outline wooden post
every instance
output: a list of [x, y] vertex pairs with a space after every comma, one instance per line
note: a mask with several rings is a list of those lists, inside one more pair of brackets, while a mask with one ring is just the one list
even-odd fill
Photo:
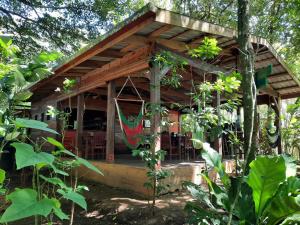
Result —
[[[160, 72], [159, 67], [156, 63], [152, 63], [151, 67], [150, 68], [150, 98], [151, 106], [155, 109], [156, 109], [161, 106], [160, 91]], [[153, 111], [154, 115], [152, 116], [151, 123], [151, 134], [153, 134], [155, 138], [154, 140], [154, 144], [152, 149], [153, 153], [161, 149], [161, 134], [160, 122], [161, 118], [160, 113], [155, 110]]]
[[275, 123], [276, 123], [276, 127], [278, 127], [279, 133], [278, 147], [277, 151], [278, 149], [278, 154], [282, 154], [282, 146], [281, 129], [281, 106], [282, 108], [281, 103], [282, 105], [281, 97], [278, 97], [277, 100], [277, 108], [276, 113], [277, 115]]
[[84, 94], [82, 93], [77, 96], [77, 120], [76, 137], [75, 144], [76, 154], [81, 155], [82, 155], [82, 150], [83, 152], [82, 145], [82, 141], [83, 127], [83, 123], [84, 105]]
[[107, 93], [107, 119], [106, 138], [106, 161], [110, 162], [114, 162], [114, 157], [115, 137], [115, 101], [114, 99], [116, 95], [115, 84], [113, 80], [108, 82]]
[[[216, 90], [213, 95], [214, 95], [213, 105], [216, 109], [216, 110], [218, 117], [218, 126], [221, 126], [221, 120], [220, 103], [220, 92], [219, 94]], [[214, 141], [214, 148], [221, 156], [222, 154], [222, 137], [220, 137], [218, 136]], [[215, 82], [216, 82], [217, 78], [218, 77], [214, 76], [213, 77], [212, 81]]]

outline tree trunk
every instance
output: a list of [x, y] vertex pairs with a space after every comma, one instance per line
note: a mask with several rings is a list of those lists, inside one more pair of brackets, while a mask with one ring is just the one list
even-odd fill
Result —
[[[245, 162], [241, 176], [242, 177], [249, 172], [249, 163], [254, 159], [255, 155], [255, 141], [253, 141], [256, 132], [254, 129], [254, 124], [256, 120], [256, 89], [254, 79], [254, 53], [252, 45], [249, 39], [249, 20], [250, 16], [249, 11], [249, 0], [238, 0], [238, 39], [240, 54], [239, 53], [240, 65], [240, 71], [242, 75], [243, 106], [244, 110], [244, 142]], [[241, 189], [241, 179], [236, 188], [236, 192], [233, 200], [230, 207], [227, 225], [232, 225], [233, 214]]]
[[253, 142], [254, 137], [253, 136], [254, 130], [254, 123], [256, 120], [256, 89], [254, 79], [254, 50], [249, 38], [249, 21], [250, 17], [249, 8], [249, 0], [238, 0], [238, 39], [240, 54], [240, 71], [242, 75], [243, 104], [244, 112], [244, 148], [246, 168], [246, 172], [247, 174], [249, 162], [253, 161], [255, 154], [255, 141]]

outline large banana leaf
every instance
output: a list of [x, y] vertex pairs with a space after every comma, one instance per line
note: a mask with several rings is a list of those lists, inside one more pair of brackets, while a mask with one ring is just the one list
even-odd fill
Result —
[[300, 188], [300, 179], [295, 177], [289, 177], [287, 181], [280, 185], [280, 186], [276, 194], [272, 200], [269, 206], [265, 210], [263, 215], [268, 225], [278, 224], [279, 222], [284, 220], [291, 215], [296, 214], [300, 214], [300, 196], [299, 192]]
[[[252, 191], [248, 184], [244, 182], [242, 177], [231, 177], [231, 186], [229, 190], [228, 196], [229, 200], [227, 200], [231, 203], [233, 202], [236, 196], [236, 194], [239, 194], [233, 213], [237, 218], [239, 218], [241, 224], [247, 225], [251, 225], [255, 224], [256, 219], [255, 214], [255, 208], [252, 196]], [[240, 192], [238, 193], [238, 189], [239, 182], [242, 182]]]
[[230, 180], [228, 175], [225, 170], [225, 168], [222, 162], [222, 158], [220, 154], [217, 151], [210, 147], [209, 143], [203, 143], [203, 150], [201, 153], [202, 157], [206, 162], [208, 166], [214, 168], [219, 175], [222, 182], [226, 188], [229, 188], [230, 184]]
[[284, 158], [280, 157], [260, 156], [255, 160], [250, 163], [250, 171], [247, 182], [252, 189], [253, 193], [253, 198], [255, 205], [255, 210], [257, 218], [260, 218], [265, 208], [271, 199], [275, 194], [281, 182], [285, 181], [286, 175], [286, 170]]

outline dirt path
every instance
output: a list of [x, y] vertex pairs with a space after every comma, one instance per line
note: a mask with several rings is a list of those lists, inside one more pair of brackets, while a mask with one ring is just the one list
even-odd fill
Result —
[[[87, 212], [77, 207], [75, 212], [74, 225], [185, 225], [187, 220], [186, 215], [183, 209], [187, 201], [192, 199], [186, 192], [177, 192], [161, 196], [157, 201], [157, 206], [155, 210], [155, 216], [153, 216], [149, 207], [147, 199], [132, 192], [110, 187], [96, 183], [85, 183], [90, 189], [90, 191], [85, 193], [88, 204], [88, 208]], [[27, 220], [9, 224], [20, 225], [32, 225], [33, 223], [32, 219], [25, 219]], [[64, 208], [65, 213], [69, 214], [70, 210], [70, 206], [69, 205]], [[57, 225], [62, 225], [69, 224], [69, 222], [62, 223], [58, 222]]]
[[153, 216], [149, 207], [147, 199], [139, 196], [131, 192], [113, 188], [99, 184], [90, 183], [89, 186], [91, 191], [85, 194], [88, 200], [88, 205], [89, 207], [87, 212], [77, 210], [77, 212], [74, 225], [92, 225], [96, 224], [115, 225], [129, 225], [133, 224], [142, 225], [160, 224], [163, 225], [181, 225], [185, 224], [186, 216], [183, 210], [186, 201], [191, 199], [189, 195], [180, 192], [169, 194], [162, 196], [158, 199], [155, 216]]

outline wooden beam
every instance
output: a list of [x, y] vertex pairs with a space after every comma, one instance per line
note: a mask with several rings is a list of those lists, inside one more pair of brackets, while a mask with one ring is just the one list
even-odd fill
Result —
[[296, 98], [300, 97], [300, 91], [298, 92], [286, 94], [281, 95], [281, 99], [287, 99]]
[[276, 91], [279, 92], [283, 90], [295, 89], [299, 89], [300, 91], [300, 87], [297, 85], [292, 85], [294, 86], [290, 86], [279, 88], [277, 88]]
[[126, 54], [119, 52], [121, 51], [116, 50], [108, 49], [96, 55], [97, 56], [101, 57], [116, 58], [120, 58], [124, 56]]
[[274, 90], [271, 86], [272, 85], [267, 85], [267, 87], [259, 89], [259, 92], [264, 94], [268, 94], [270, 96], [278, 97], [279, 95], [278, 90]]
[[207, 33], [229, 37], [233, 37], [237, 34], [235, 30], [216, 25], [206, 22], [194, 19], [187, 16], [181, 15], [170, 11], [164, 10], [159, 9], [158, 11], [157, 9], [155, 21], [176, 26], [187, 28], [193, 30], [197, 30], [202, 32]]
[[108, 70], [122, 66], [140, 59], [143, 58], [147, 57], [150, 51], [150, 47], [148, 46], [147, 46], [139, 49], [134, 52], [132, 52], [128, 53], [121, 58], [119, 59], [117, 59], [107, 64], [100, 68], [94, 70], [86, 74], [83, 78], [83, 80], [85, 80], [89, 79], [89, 78]]
[[279, 72], [281, 73], [271, 74], [268, 78], [269, 82], [273, 83], [272, 82], [284, 81], [288, 79], [292, 79], [292, 77], [286, 72]]
[[66, 93], [62, 94], [55, 93], [48, 97], [50, 99], [57, 101], [61, 101], [67, 98], [74, 96], [78, 94], [98, 87], [105, 86], [107, 82], [113, 79], [116, 79], [123, 76], [130, 75], [131, 73], [135, 73], [146, 69], [150, 66], [149, 65], [148, 59], [144, 59], [127, 65], [125, 66], [123, 65], [119, 66], [121, 67], [104, 70], [94, 75], [96, 76], [88, 80], [82, 80], [81, 84], [77, 87], [78, 88], [70, 93], [64, 94]]
[[77, 124], [76, 135], [75, 144], [76, 154], [81, 155], [83, 154], [83, 149], [84, 151], [82, 144], [83, 126], [84, 105], [84, 94], [82, 93], [77, 96]]
[[[86, 67], [91, 68], [91, 69], [100, 67], [106, 64], [107, 63], [109, 63], [109, 61], [100, 61], [92, 60], [88, 60], [84, 62], [78, 65], [78, 66], [82, 67]], [[78, 68], [77, 66], [72, 69], [74, 69]]]
[[111, 69], [106, 71], [103, 71], [97, 74], [95, 74], [95, 77], [91, 77], [88, 79], [82, 81], [82, 84], [79, 90], [81, 92], [98, 87], [104, 86], [106, 82], [110, 80], [119, 78], [120, 77], [129, 75], [132, 73], [138, 72], [145, 69], [149, 67], [148, 61], [147, 59], [143, 59], [136, 62], [126, 65], [121, 66], [123, 67]]
[[149, 34], [148, 37], [153, 38], [159, 37], [161, 34], [171, 29], [172, 27], [173, 29], [173, 26], [168, 24], [167, 25], [163, 25], [163, 26], [157, 29]]
[[[84, 75], [84, 73], [74, 73], [66, 72], [66, 73], [58, 75], [58, 77], [80, 77]], [[58, 80], [56, 83], [60, 83]]]
[[214, 65], [210, 64], [200, 60], [194, 59], [184, 54], [169, 48], [161, 45], [158, 45], [158, 49], [171, 52], [172, 54], [178, 57], [183, 59], [183, 60], [187, 61], [188, 64], [193, 67], [209, 73], [216, 74], [222, 73], [226, 75], [227, 74], [229, 74], [233, 71], [231, 70], [227, 70], [221, 67]]
[[157, 39], [154, 41], [159, 44], [167, 47], [168, 48], [181, 52], [187, 51], [191, 46], [187, 45], [186, 43], [172, 40], [164, 39]]
[[185, 30], [175, 35], [168, 39], [169, 40], [177, 40], [175, 39], [190, 32], [192, 31], [188, 29], [186, 30]]
[[115, 84], [113, 80], [112, 80], [108, 82], [107, 97], [107, 119], [106, 138], [106, 161], [110, 162], [114, 162], [114, 158], [115, 138], [115, 101], [114, 99], [116, 96]]
[[60, 74], [81, 63], [95, 55], [100, 53], [104, 51], [130, 36], [137, 32], [146, 26], [153, 22], [155, 14], [153, 12], [149, 12], [138, 18], [138, 19], [124, 27], [110, 36], [103, 40], [71, 60], [61, 66], [60, 66], [55, 70], [55, 74]]

